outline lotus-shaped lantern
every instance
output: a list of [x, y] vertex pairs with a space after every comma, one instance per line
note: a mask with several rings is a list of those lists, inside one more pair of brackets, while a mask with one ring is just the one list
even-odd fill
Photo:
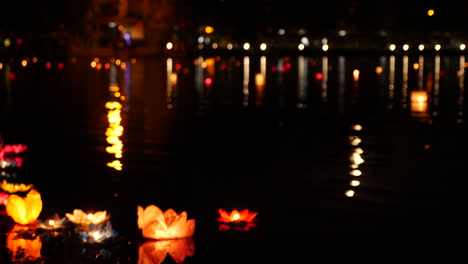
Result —
[[11, 193], [22, 192], [26, 192], [30, 190], [34, 187], [32, 184], [28, 184], [20, 183], [22, 184], [14, 183], [10, 183], [5, 180], [3, 180], [1, 184], [0, 182], [0, 189], [4, 190], [6, 192]]
[[168, 253], [175, 263], [180, 264], [184, 262], [187, 257], [194, 256], [195, 250], [194, 242], [193, 238], [179, 238], [181, 239], [161, 240], [157, 241], [151, 240], [145, 242], [139, 246], [139, 255], [138, 264], [159, 264], [163, 262], [167, 256]]
[[153, 239], [167, 239], [193, 237], [195, 229], [195, 220], [193, 219], [187, 220], [187, 213], [184, 211], [178, 215], [173, 209], [169, 209], [164, 212], [161, 209], [154, 205], [150, 205], [145, 208], [138, 206], [137, 210], [138, 218], [137, 222], [138, 228], [142, 230], [143, 237]]
[[10, 195], [8, 200], [6, 204], [6, 212], [15, 222], [19, 224], [24, 225], [30, 224], [36, 221], [42, 210], [42, 201], [40, 193], [36, 189], [31, 189], [24, 198], [16, 194]]
[[83, 210], [79, 209], [74, 209], [73, 214], [67, 213], [66, 212], [66, 216], [70, 222], [74, 223], [76, 225], [80, 228], [87, 230], [91, 224], [96, 225], [98, 225], [106, 222], [109, 218], [109, 216], [106, 211], [98, 211], [94, 213], [85, 213]]
[[256, 225], [254, 222], [255, 217], [257, 216], [257, 212], [251, 212], [247, 209], [240, 211], [236, 209], [233, 210], [229, 213], [221, 208], [217, 210], [220, 216], [219, 216], [218, 220], [220, 223], [219, 230], [228, 230], [232, 228], [237, 229], [248, 231], [251, 227], [255, 227]]

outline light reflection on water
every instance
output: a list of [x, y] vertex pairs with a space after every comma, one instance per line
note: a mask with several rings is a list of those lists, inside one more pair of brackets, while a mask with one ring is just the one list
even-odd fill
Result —
[[[361, 217], [357, 230], [381, 230], [385, 228], [409, 228], [412, 223], [433, 215], [423, 210], [428, 207], [436, 213], [447, 213], [436, 200], [440, 194], [448, 195], [435, 182], [447, 167], [463, 169], [461, 162], [466, 155], [456, 156], [451, 154], [458, 144], [465, 146], [464, 136], [458, 135], [466, 122], [464, 118], [464, 57], [382, 56], [378, 57], [330, 56], [270, 57], [266, 56], [177, 58], [140, 58], [136, 64], [127, 59], [124, 67], [104, 58], [99, 60], [102, 65], [109, 63], [109, 69], [90, 68], [90, 59], [76, 65], [65, 65], [64, 69], [73, 68], [73, 74], [47, 72], [44, 67], [37, 73], [24, 71], [32, 66], [20, 67], [4, 63], [2, 93], [1, 131], [6, 139], [22, 140], [21, 136], [30, 141], [33, 152], [25, 164], [33, 164], [36, 171], [47, 172], [48, 177], [32, 177], [44, 194], [45, 209], [70, 211], [69, 205], [82, 204], [86, 207], [109, 206], [108, 210], [113, 212], [113, 223], [135, 246], [135, 205], [148, 202], [160, 203], [164, 207], [179, 207], [199, 217], [201, 224], [196, 236], [213, 235], [209, 223], [218, 206], [235, 205], [257, 209], [262, 212], [261, 232], [274, 233], [280, 225], [295, 225], [305, 232], [328, 230], [344, 230]], [[65, 104], [57, 98], [75, 98], [74, 110], [68, 115], [53, 111], [45, 112], [42, 121], [59, 131], [74, 130], [72, 146], [63, 146], [59, 132], [40, 130], [34, 137], [27, 129], [31, 124], [37, 127], [38, 121], [28, 124], [17, 122], [39, 104], [32, 96], [38, 96], [53, 109], [63, 109]], [[33, 90], [27, 80], [29, 74], [40, 80], [42, 73], [68, 80]], [[418, 110], [423, 117], [412, 113], [411, 91], [424, 90], [428, 92], [427, 106]], [[449, 222], [458, 214], [451, 211], [448, 215], [427, 221], [425, 226], [443, 229], [436, 221]], [[80, 179], [75, 186], [60, 188], [65, 173], [70, 179]], [[116, 178], [107, 177], [114, 169], [121, 169], [122, 177]], [[70, 171], [70, 160], [76, 160], [81, 165]], [[413, 206], [424, 212], [420, 215], [408, 213]], [[156, 256], [139, 255], [141, 259], [162, 260]], [[452, 173], [448, 173], [453, 182], [464, 183]], [[359, 70], [359, 79], [353, 80], [352, 70]], [[112, 168], [107, 167], [110, 154], [114, 162]], [[9, 79], [10, 72], [17, 73], [17, 79]], [[53, 156], [56, 168], [49, 166]], [[171, 247], [160, 246], [168, 253]], [[13, 103], [28, 102], [20, 107]], [[180, 63], [187, 73], [177, 68]], [[72, 85], [68, 91], [63, 83]], [[451, 68], [442, 62], [447, 59]], [[446, 131], [439, 123], [447, 124]], [[410, 67], [418, 62], [419, 68]], [[451, 157], [444, 159], [442, 153]], [[151, 245], [155, 251], [160, 247]]]

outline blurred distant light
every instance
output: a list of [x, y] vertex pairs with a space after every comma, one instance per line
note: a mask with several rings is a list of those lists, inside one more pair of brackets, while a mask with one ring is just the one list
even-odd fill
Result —
[[60, 69], [63, 69], [64, 67], [64, 63], [63, 62], [59, 62], [57, 66], [59, 70]]
[[105, 63], [104, 66], [105, 69], [108, 70], [110, 69], [110, 63]]
[[441, 45], [440, 44], [436, 44], [435, 46], [435, 50], [438, 51], [441, 49]]
[[212, 85], [213, 81], [213, 79], [209, 77], [206, 77], [204, 80], [204, 82], [205, 86], [210, 87]]
[[267, 44], [265, 43], [261, 43], [260, 48], [263, 52], [265, 50], [267, 49]]
[[3, 42], [3, 43], [5, 47], [9, 47], [11, 44], [11, 40], [9, 38], [5, 38]]
[[353, 72], [353, 78], [356, 82], [357, 80], [358, 82], [359, 78], [360, 73], [358, 69], [355, 69]]
[[353, 126], [353, 129], [356, 131], [361, 131], [362, 130], [362, 126], [359, 124], [357, 124]]
[[328, 39], [327, 38], [323, 38], [321, 41], [322, 45], [324, 45], [328, 43]]
[[278, 34], [282, 36], [283, 35], [285, 35], [286, 31], [285, 33], [285, 29], [282, 28], [278, 30]]
[[197, 40], [198, 43], [203, 43], [204, 41], [204, 37], [203, 36], [199, 36]]
[[198, 44], [198, 49], [201, 50], [203, 49], [203, 44]]
[[424, 46], [423, 44], [420, 44], [418, 47], [419, 50], [422, 51], [423, 51], [425, 47]]
[[228, 50], [231, 50], [233, 48], [233, 44], [232, 43], [228, 43], [226, 47], [227, 47]]
[[214, 28], [211, 26], [206, 26], [205, 28], [205, 32], [206, 34], [210, 34], [214, 32]]
[[353, 190], [347, 190], [345, 193], [346, 196], [349, 197], [353, 197], [355, 195], [355, 191]]
[[409, 45], [408, 44], [404, 44], [403, 46], [403, 50], [406, 51], [408, 51], [409, 47]]
[[21, 63], [22, 67], [26, 67], [28, 63], [27, 60], [22, 60]]
[[350, 174], [350, 175], [355, 176], [357, 177], [362, 175], [362, 172], [359, 170], [357, 169], [355, 169], [351, 171]]
[[17, 38], [15, 41], [18, 46], [21, 45], [22, 45], [23, 41], [21, 38]]
[[109, 22], [108, 25], [109, 28], [114, 28], [118, 25], [114, 22]]
[[118, 31], [123, 31], [124, 27], [123, 25], [118, 25], [118, 28], [117, 26]]
[[315, 75], [315, 77], [317, 81], [321, 81], [323, 78], [323, 73], [321, 72], [317, 72]]
[[0, 62], [0, 70], [4, 69], [3, 68], [3, 63]]
[[298, 49], [300, 50], [304, 50], [305, 47], [303, 43], [301, 43], [298, 45]]
[[211, 41], [212, 40], [208, 37], [207, 36], [204, 40], [205, 44], [209, 44]]
[[342, 37], [346, 36], [347, 33], [346, 30], [339, 30], [338, 33], [339, 36]]
[[416, 70], [420, 69], [419, 68], [419, 63], [414, 63], [413, 65], [413, 69]]
[[119, 66], [121, 64], [121, 60], [120, 59], [116, 59], [115, 61], [115, 65]]
[[243, 44], [243, 49], [245, 50], [249, 50], [250, 48], [250, 44], [247, 42]]
[[350, 183], [350, 185], [355, 187], [360, 185], [360, 181], [356, 180], [352, 180]]
[[301, 39], [301, 43], [302, 43], [307, 46], [309, 46], [310, 43], [308, 38], [306, 37], [302, 37]]
[[129, 46], [131, 45], [131, 37], [130, 32], [129, 34], [128, 32], [124, 34], [124, 39], [128, 47]]
[[48, 69], [48, 70], [52, 68], [52, 66], [51, 62], [46, 62], [45, 65], [46, 69]]
[[10, 72], [8, 76], [9, 80], [15, 80], [16, 78], [16, 74], [14, 72]]
[[33, 57], [32, 60], [33, 63], [37, 63], [38, 59], [37, 57]]
[[390, 51], [394, 51], [396, 49], [396, 45], [394, 44], [390, 44], [389, 47]]
[[97, 64], [97, 62], [96, 61], [92, 61], [90, 64], [91, 68], [95, 68]]
[[137, 60], [136, 58], [132, 58], [131, 61], [132, 64], [134, 64], [138, 61]]
[[380, 73], [381, 75], [383, 71], [383, 67], [381, 66], [377, 66], [375, 70], [376, 74], [380, 75]]
[[427, 12], [428, 17], [429, 16], [433, 16], [435, 12], [433, 9], [429, 9]]
[[217, 49], [218, 48], [218, 44], [217, 43], [213, 43], [212, 46], [213, 49]]
[[323, 52], [324, 51], [328, 51], [329, 47], [329, 45], [327, 44], [323, 44], [322, 47]]
[[465, 44], [460, 44], [460, 47], [459, 45], [460, 50], [465, 50], [466, 46]]
[[173, 47], [173, 43], [172, 42], [168, 42], [166, 45], [166, 49], [169, 50], [171, 50]]

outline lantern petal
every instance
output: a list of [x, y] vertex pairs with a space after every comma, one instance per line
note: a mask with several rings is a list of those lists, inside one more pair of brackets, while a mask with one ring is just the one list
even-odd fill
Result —
[[168, 227], [172, 225], [176, 220], [178, 216], [178, 214], [171, 208], [164, 212], [164, 216], [165, 222]]
[[157, 206], [153, 205], [149, 205], [144, 210], [142, 206], [138, 206], [137, 210], [138, 218], [138, 226], [141, 230], [143, 228], [154, 221], [157, 220], [158, 222], [165, 223], [165, 219], [162, 211]]
[[27, 195], [25, 199], [26, 209], [26, 217], [30, 223], [36, 220], [39, 216], [42, 210], [42, 202], [40, 193], [34, 189], [32, 189]]

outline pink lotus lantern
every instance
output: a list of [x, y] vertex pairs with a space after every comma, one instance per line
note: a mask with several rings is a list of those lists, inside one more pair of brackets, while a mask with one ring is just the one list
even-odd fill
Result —
[[5, 205], [8, 200], [9, 196], [9, 194], [4, 192], [1, 192], [0, 195], [0, 205]]
[[169, 209], [164, 212], [161, 209], [154, 205], [150, 205], [145, 208], [138, 206], [137, 210], [138, 218], [137, 224], [139, 229], [141, 229], [143, 237], [157, 240], [162, 239], [168, 239], [192, 237], [195, 230], [195, 219], [187, 219], [187, 213], [184, 211], [178, 215], [173, 209]]
[[247, 231], [251, 228], [257, 226], [254, 222], [255, 217], [257, 216], [257, 212], [251, 212], [247, 209], [240, 211], [234, 209], [229, 213], [221, 208], [217, 210], [220, 216], [219, 216], [218, 220], [220, 223], [219, 230], [222, 231], [228, 230], [232, 228], [238, 230], [242, 230]]

